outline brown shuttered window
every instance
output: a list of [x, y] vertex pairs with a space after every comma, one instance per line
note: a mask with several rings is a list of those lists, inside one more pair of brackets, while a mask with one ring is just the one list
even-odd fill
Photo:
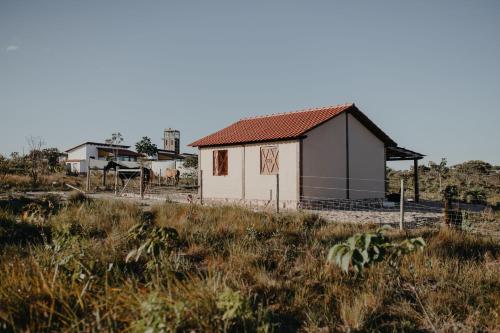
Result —
[[277, 146], [269, 146], [267, 147], [261, 147], [260, 162], [260, 171], [262, 175], [274, 175], [279, 173], [279, 151]]
[[213, 153], [213, 175], [216, 176], [223, 176], [228, 175], [228, 151], [226, 150], [214, 150]]

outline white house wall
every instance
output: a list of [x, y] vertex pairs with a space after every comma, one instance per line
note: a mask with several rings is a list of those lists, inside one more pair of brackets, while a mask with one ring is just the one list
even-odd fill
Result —
[[[243, 150], [243, 146], [234, 146], [232, 147], [202, 148], [200, 152], [201, 159], [200, 168], [203, 172], [203, 195], [205, 198], [224, 199], [242, 199], [242, 182]], [[225, 176], [213, 176], [213, 150], [228, 149], [228, 174]]]
[[151, 161], [151, 169], [153, 172], [155, 176], [160, 176], [160, 174], [163, 178], [167, 169], [174, 169], [175, 167], [175, 161], [173, 160], [164, 160], [166, 161], [160, 160], [162, 161]]
[[68, 157], [67, 159], [71, 161], [81, 161], [79, 162], [75, 162], [69, 163], [69, 162], [66, 164], [71, 164], [71, 168], [72, 172], [76, 172], [81, 173], [86, 172], [86, 167], [87, 169], [86, 163], [88, 154], [88, 150], [86, 145], [84, 145], [69, 152], [68, 153]]
[[[199, 162], [203, 175], [203, 197], [209, 199], [222, 199], [243, 200], [248, 202], [257, 201], [263, 202], [270, 200], [271, 190], [272, 190], [272, 200], [276, 200], [276, 175], [260, 175], [260, 148], [264, 146], [278, 146], [279, 151], [280, 179], [280, 202], [288, 207], [297, 205], [299, 189], [299, 144], [297, 140], [288, 142], [269, 143], [210, 148], [201, 148]], [[213, 150], [228, 149], [228, 176], [213, 176]]]
[[280, 201], [298, 201], [299, 185], [298, 175], [299, 173], [299, 145], [298, 141], [261, 144], [250, 144], [245, 146], [245, 199], [250, 200], [269, 200], [272, 190], [273, 200], [275, 200], [276, 188], [276, 175], [260, 175], [260, 153], [261, 147], [270, 146], [278, 146], [279, 154], [279, 174], [280, 180], [279, 187]]
[[[303, 184], [303, 198], [328, 198], [343, 199], [347, 198], [347, 188], [349, 188], [349, 199], [355, 199], [384, 198], [385, 182], [385, 147], [383, 142], [378, 138], [352, 115], [348, 114], [349, 156], [349, 175], [347, 175], [346, 150], [346, 112], [309, 131], [303, 141], [303, 170], [302, 174]], [[349, 178], [349, 185], [346, 179]]]
[[[83, 173], [87, 172], [87, 160], [91, 158], [98, 159], [98, 147], [105, 148], [110, 148], [106, 145], [96, 145], [86, 144], [69, 152], [68, 153], [67, 160], [74, 161], [79, 160], [79, 166], [77, 172]], [[74, 169], [72, 164], [72, 170]]]
[[385, 144], [353, 116], [349, 114], [349, 161], [350, 195], [351, 200], [352, 199], [380, 198], [384, 197], [385, 185]]
[[302, 145], [302, 169], [302, 196], [308, 199], [321, 198], [346, 198], [346, 137], [345, 114], [341, 114], [336, 117], [317, 127], [307, 132]]

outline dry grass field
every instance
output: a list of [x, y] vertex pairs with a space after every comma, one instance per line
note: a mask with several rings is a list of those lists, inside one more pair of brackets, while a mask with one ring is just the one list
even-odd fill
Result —
[[312, 215], [255, 213], [238, 207], [207, 207], [166, 203], [146, 212], [139, 205], [120, 202], [89, 200], [79, 195], [72, 195], [66, 204], [53, 197], [37, 200], [12, 199], [0, 203], [0, 331], [53, 332], [57, 331], [198, 332], [359, 332], [363, 331], [460, 332], [497, 331], [500, 326], [500, 244], [496, 240], [447, 229], [437, 230], [423, 229], [412, 231], [407, 235], [394, 230], [387, 233], [390, 240], [422, 236], [427, 244], [426, 250], [406, 255], [396, 266], [385, 260], [369, 267], [361, 274], [345, 274], [336, 266], [325, 263], [329, 247], [358, 232], [373, 231], [377, 226], [329, 223]]

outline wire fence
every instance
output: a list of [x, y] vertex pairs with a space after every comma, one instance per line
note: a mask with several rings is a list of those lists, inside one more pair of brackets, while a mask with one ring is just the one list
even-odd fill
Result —
[[[468, 204], [454, 200], [445, 212], [444, 200], [422, 200], [417, 202], [412, 194], [412, 189], [404, 186], [389, 192], [389, 180], [366, 177], [304, 176], [300, 177], [300, 195], [296, 198], [290, 198], [284, 195], [279, 187], [279, 175], [276, 176], [276, 187], [265, 190], [262, 196], [254, 198], [246, 196], [230, 198], [224, 197], [203, 197], [203, 191], [199, 191], [204, 179], [193, 176], [170, 179], [152, 174], [141, 184], [140, 172], [130, 172], [121, 177], [111, 174], [106, 185], [108, 191], [113, 189], [116, 195], [190, 203], [196, 203], [212, 205], [233, 204], [245, 206], [253, 210], [279, 211], [284, 210], [299, 210], [321, 215], [331, 221], [355, 223], [370, 223], [397, 225], [404, 223], [405, 229], [424, 226], [437, 227], [448, 218], [453, 224], [467, 229], [471, 232], [491, 235], [500, 237], [500, 222], [494, 212], [483, 204]], [[95, 189], [102, 185], [98, 177], [91, 177]]]

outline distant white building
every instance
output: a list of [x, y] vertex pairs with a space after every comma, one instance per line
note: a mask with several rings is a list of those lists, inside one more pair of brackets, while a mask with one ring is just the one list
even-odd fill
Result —
[[87, 162], [89, 159], [106, 160], [114, 158], [115, 154], [117, 154], [117, 160], [122, 161], [137, 161], [137, 158], [143, 156], [136, 152], [129, 150], [130, 146], [122, 145], [112, 145], [104, 143], [90, 142], [86, 142], [64, 151], [67, 153], [67, 159], [65, 163], [68, 169], [75, 173], [87, 173]]

